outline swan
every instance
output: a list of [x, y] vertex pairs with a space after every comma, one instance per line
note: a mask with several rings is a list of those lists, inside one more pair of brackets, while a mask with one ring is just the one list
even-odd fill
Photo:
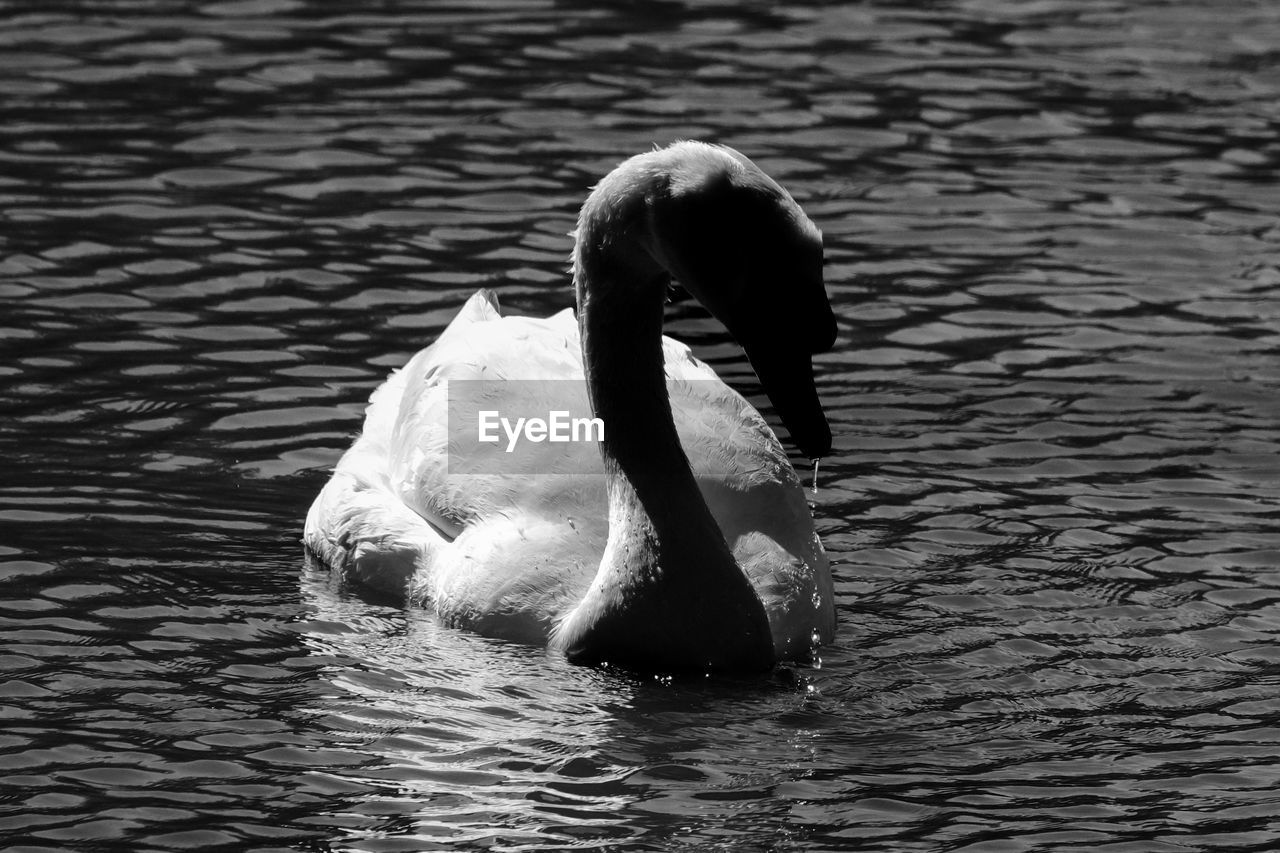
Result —
[[[313, 554], [354, 581], [431, 608], [448, 624], [514, 642], [543, 645], [577, 663], [654, 671], [760, 671], [780, 660], [806, 658], [835, 632], [832, 578], [799, 478], [780, 443], [758, 412], [683, 345], [662, 335], [664, 302], [673, 277], [722, 322], [741, 346], [799, 450], [816, 460], [831, 449], [831, 433], [815, 388], [810, 355], [832, 348], [837, 326], [823, 285], [822, 235], [789, 194], [739, 151], [686, 140], [629, 158], [595, 185], [580, 212], [571, 262], [577, 305], [547, 319], [503, 316], [488, 290], [473, 295], [434, 343], [389, 377], [371, 396], [362, 432], [339, 462], [308, 512], [303, 540]], [[606, 427], [599, 443], [543, 444], [522, 470], [503, 470], [502, 444], [460, 447], [447, 429], [450, 381], [490, 380], [488, 403], [497, 410], [547, 386], [513, 380], [552, 380], [591, 409]], [[494, 475], [449, 473], [450, 457], [464, 452], [496, 464]]]

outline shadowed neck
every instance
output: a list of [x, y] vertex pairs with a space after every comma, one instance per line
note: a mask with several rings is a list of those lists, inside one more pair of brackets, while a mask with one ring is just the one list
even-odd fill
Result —
[[697, 485], [674, 424], [666, 384], [661, 335], [668, 273], [652, 258], [643, 231], [643, 185], [634, 185], [628, 198], [597, 198], [609, 188], [602, 185], [588, 202], [580, 219], [574, 272], [586, 379], [593, 412], [606, 424], [601, 448], [609, 491], [609, 538], [599, 571], [587, 597], [572, 618], [566, 649], [571, 658], [586, 662], [610, 661], [661, 669], [760, 669], [772, 663], [773, 649], [763, 605], [733, 557]]

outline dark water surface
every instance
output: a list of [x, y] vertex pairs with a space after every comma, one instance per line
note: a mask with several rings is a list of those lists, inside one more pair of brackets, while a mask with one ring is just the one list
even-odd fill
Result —
[[[921, 3], [585, 3], [43, 2], [0, 2], [0, 838], [13, 849], [611, 850], [1272, 851], [1280, 840], [1280, 160], [1280, 5], [1268, 0], [951, 0]], [[826, 465], [815, 512], [835, 567], [841, 630], [818, 667], [787, 667], [765, 681], [661, 684], [589, 669], [437, 626], [430, 615], [342, 589], [301, 557], [304, 510], [357, 428], [370, 389], [434, 335], [475, 287], [494, 286], [509, 311], [545, 314], [569, 305], [566, 235], [588, 186], [624, 156], [684, 136], [736, 145], [791, 189], [827, 234], [829, 288], [842, 323], [842, 343], [818, 363], [841, 453]], [[748, 391], [755, 387], [744, 359], [698, 308], [682, 303], [669, 327]]]

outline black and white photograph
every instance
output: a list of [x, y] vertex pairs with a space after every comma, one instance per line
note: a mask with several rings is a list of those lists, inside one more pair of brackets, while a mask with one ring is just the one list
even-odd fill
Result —
[[1268, 853], [1280, 848], [1280, 4], [1270, 0], [634, 0], [597, 4], [565, 0], [0, 0], [0, 848], [8, 853], [547, 851], [786, 853]]

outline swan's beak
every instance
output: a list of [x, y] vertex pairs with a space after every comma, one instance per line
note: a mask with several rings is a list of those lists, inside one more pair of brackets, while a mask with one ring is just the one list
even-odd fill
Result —
[[810, 354], [804, 349], [796, 347], [784, 347], [769, 342], [746, 347], [747, 356], [767, 395], [777, 411], [796, 446], [811, 460], [827, 456], [832, 446], [832, 434], [817, 393]]

